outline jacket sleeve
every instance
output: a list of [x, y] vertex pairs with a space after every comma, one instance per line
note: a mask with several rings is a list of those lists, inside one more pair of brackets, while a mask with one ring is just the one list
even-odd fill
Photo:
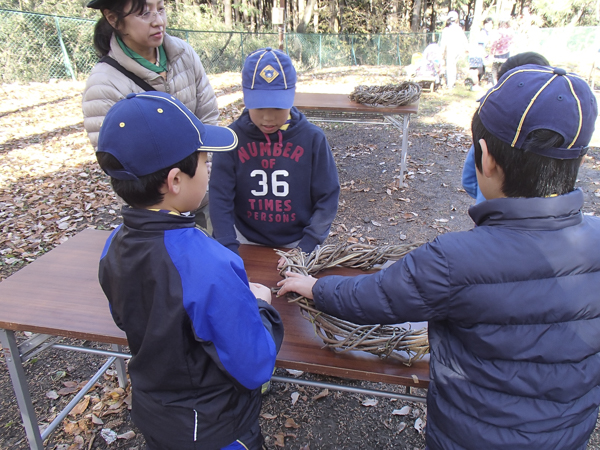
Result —
[[[137, 92], [140, 88], [136, 89], [132, 82], [124, 79], [125, 77], [107, 64], [99, 62], [93, 70], [86, 83], [86, 87], [83, 94], [82, 107], [84, 119], [84, 126], [93, 147], [97, 148], [99, 130], [106, 115], [111, 107], [126, 96], [121, 89], [116, 86], [118, 84], [129, 92]], [[112, 70], [114, 74], [109, 73]]]
[[238, 253], [239, 244], [234, 227], [235, 221], [234, 205], [236, 186], [235, 161], [237, 150], [229, 152], [217, 152], [213, 154], [209, 193], [210, 197], [209, 204], [209, 211], [213, 228], [213, 236], [220, 243], [234, 252]]
[[196, 109], [194, 113], [201, 121], [203, 123], [211, 125], [218, 125], [219, 111], [216, 96], [214, 91], [205, 72], [205, 70], [199, 57], [195, 51], [191, 50], [194, 62], [196, 83]]
[[313, 288], [314, 299], [317, 309], [339, 318], [359, 324], [391, 324], [445, 319], [448, 315], [448, 302], [450, 287], [448, 276], [449, 271], [447, 261], [439, 244], [435, 240], [414, 250], [388, 268], [372, 274], [353, 277], [329, 276], [319, 279]]
[[478, 184], [476, 174], [476, 169], [474, 157], [474, 147], [475, 146], [471, 145], [464, 163], [462, 174], [462, 183], [463, 187], [469, 196], [473, 198], [477, 198], [477, 190]]
[[313, 169], [311, 191], [311, 201], [313, 205], [312, 214], [310, 223], [303, 231], [303, 236], [299, 242], [299, 246], [303, 252], [310, 253], [315, 247], [323, 242], [327, 237], [332, 223], [336, 216], [338, 207], [340, 188], [336, 164], [331, 149], [323, 132], [319, 128], [320, 140], [315, 144], [319, 147], [314, 153], [312, 165]]
[[[246, 389], [256, 389], [271, 378], [278, 350], [283, 338], [283, 328], [280, 317], [275, 308], [256, 298], [249, 288], [247, 277], [242, 260], [212, 241], [197, 248], [191, 234], [196, 231], [192, 229], [171, 241], [165, 240], [170, 255], [181, 278], [183, 297], [183, 305], [190, 320], [196, 338], [216, 364], [233, 380]], [[188, 247], [188, 257], [176, 256], [184, 251], [183, 246]]]

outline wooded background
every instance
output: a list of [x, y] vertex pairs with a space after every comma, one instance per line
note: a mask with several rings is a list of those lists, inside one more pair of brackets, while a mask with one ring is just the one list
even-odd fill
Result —
[[[182, 29], [218, 31], [245, 31], [256, 32], [277, 30], [277, 25], [272, 22], [273, 7], [284, 9], [284, 22], [280, 30], [301, 33], [326, 33], [357, 34], [438, 31], [444, 27], [448, 10], [458, 11], [467, 31], [479, 29], [484, 18], [492, 17], [496, 24], [501, 20], [511, 19], [515, 28], [540, 27], [594, 26], [600, 24], [600, 0], [165, 0], [169, 13], [169, 26]], [[98, 12], [84, 7], [89, 0], [68, 1], [60, 0], [0, 0], [0, 9], [17, 10], [53, 14], [71, 17], [98, 18]]]

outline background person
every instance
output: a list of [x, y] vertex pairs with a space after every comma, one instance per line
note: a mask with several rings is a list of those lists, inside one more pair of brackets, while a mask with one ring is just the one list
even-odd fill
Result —
[[444, 55], [445, 61], [447, 89], [452, 89], [455, 84], [457, 76], [457, 64], [460, 59], [465, 56], [468, 49], [468, 42], [465, 34], [458, 22], [458, 14], [455, 10], [448, 13], [447, 26], [443, 30], [441, 35], [440, 44], [441, 49]]
[[[219, 115], [216, 97], [199, 57], [189, 44], [166, 33], [167, 21], [167, 13], [163, 0], [94, 0], [88, 3], [88, 7], [100, 10], [102, 14], [95, 27], [94, 34], [94, 45], [99, 57], [109, 56], [125, 69], [147, 83], [155, 90], [169, 93], [179, 100], [204, 123], [216, 126]], [[82, 103], [84, 119], [84, 125], [91, 143], [96, 149], [100, 127], [108, 110], [117, 102], [131, 93], [137, 93], [147, 91], [129, 77], [107, 63], [99, 62], [93, 68], [87, 80]], [[208, 229], [208, 216], [196, 211], [198, 223]], [[206, 207], [207, 197], [203, 201], [202, 207]]]

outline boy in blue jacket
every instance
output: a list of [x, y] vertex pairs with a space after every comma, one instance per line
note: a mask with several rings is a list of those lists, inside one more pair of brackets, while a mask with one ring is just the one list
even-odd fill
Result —
[[593, 133], [598, 111], [596, 100], [585, 80], [560, 68], [526, 65], [507, 72], [481, 100], [472, 122], [478, 182], [486, 200], [468, 211], [477, 226], [470, 231], [444, 234], [415, 250], [385, 270], [352, 278], [335, 276], [318, 279], [293, 275], [281, 282], [281, 294], [291, 291], [313, 298], [318, 310], [361, 324], [390, 323], [428, 320], [431, 353], [426, 444], [429, 450], [479, 449], [494, 450], [568, 449], [584, 450], [598, 419], [600, 395], [600, 218], [582, 215], [583, 193], [574, 187], [581, 162]]
[[222, 152], [234, 149], [238, 139], [231, 129], [204, 125], [178, 100], [166, 93], [149, 92], [129, 95], [110, 109], [100, 130], [97, 158], [103, 170], [110, 176], [113, 189], [128, 204], [122, 209], [123, 222], [108, 239], [100, 261], [99, 280], [108, 300], [115, 323], [126, 333], [132, 356], [128, 366], [133, 395], [131, 416], [152, 450], [181, 449], [261, 449], [263, 441], [258, 420], [261, 403], [260, 386], [270, 378], [283, 337], [283, 328], [278, 312], [270, 305], [271, 291], [263, 285], [248, 283], [242, 260], [195, 227], [194, 216], [184, 214], [196, 209], [205, 195], [207, 184], [206, 152]]
[[322, 130], [309, 122], [293, 105], [295, 92], [296, 72], [288, 55], [275, 49], [267, 48], [255, 51], [246, 58], [242, 73], [242, 85], [246, 110], [230, 127], [239, 136], [239, 144], [234, 152], [213, 154], [210, 188], [210, 213], [215, 239], [236, 253], [240, 243], [251, 243], [276, 247], [299, 247], [303, 251], [309, 253], [326, 239], [337, 212], [340, 189], [337, 170], [331, 150]]

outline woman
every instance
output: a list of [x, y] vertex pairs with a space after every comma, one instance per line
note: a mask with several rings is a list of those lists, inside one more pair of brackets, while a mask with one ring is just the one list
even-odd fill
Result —
[[[94, 45], [100, 57], [110, 57], [124, 68], [148, 84], [155, 90], [170, 93], [188, 107], [204, 124], [217, 125], [219, 114], [216, 98], [199, 57], [189, 44], [177, 38], [170, 36], [165, 32], [167, 21], [164, 0], [93, 0], [86, 6], [102, 11], [102, 16], [96, 24], [94, 35]], [[99, 62], [94, 66], [87, 81], [83, 96], [84, 126], [95, 149], [101, 124], [110, 107], [131, 93], [148, 91], [109, 63]], [[196, 224], [210, 231], [211, 227], [208, 211], [208, 193], [196, 213]]]
[[[216, 125], [219, 114], [215, 95], [199, 58], [191, 46], [177, 38], [167, 35], [165, 31], [167, 23], [166, 12], [163, 0], [93, 0], [86, 6], [102, 11], [102, 17], [96, 25], [94, 35], [94, 45], [100, 57], [109, 56], [127, 70], [140, 78], [156, 90], [170, 93], [181, 101], [204, 123]], [[96, 149], [99, 129], [104, 117], [112, 105], [133, 92], [141, 92], [146, 90], [120, 71], [105, 62], [99, 62], [92, 70], [87, 82], [83, 97], [84, 126], [92, 144]]]

